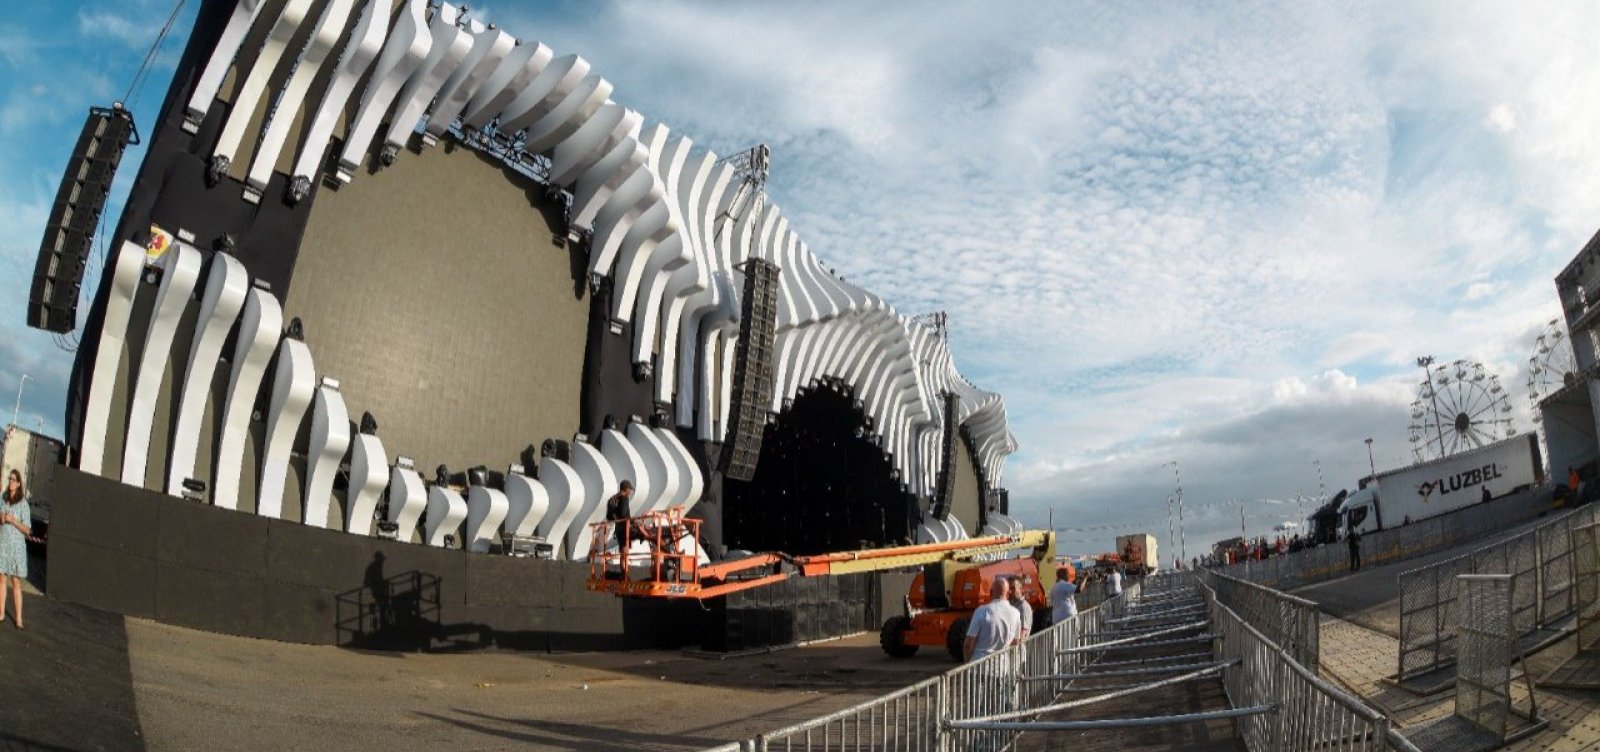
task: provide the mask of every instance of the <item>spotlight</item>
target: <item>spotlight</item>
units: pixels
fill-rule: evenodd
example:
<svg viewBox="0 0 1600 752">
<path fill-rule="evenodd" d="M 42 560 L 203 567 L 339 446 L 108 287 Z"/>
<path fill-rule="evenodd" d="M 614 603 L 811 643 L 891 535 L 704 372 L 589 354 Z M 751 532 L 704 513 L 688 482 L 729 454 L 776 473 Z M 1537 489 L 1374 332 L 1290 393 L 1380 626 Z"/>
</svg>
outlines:
<svg viewBox="0 0 1600 752">
<path fill-rule="evenodd" d="M 203 481 L 192 478 L 185 478 L 181 483 L 182 490 L 181 497 L 187 500 L 202 503 L 205 501 L 207 484 Z"/>
</svg>

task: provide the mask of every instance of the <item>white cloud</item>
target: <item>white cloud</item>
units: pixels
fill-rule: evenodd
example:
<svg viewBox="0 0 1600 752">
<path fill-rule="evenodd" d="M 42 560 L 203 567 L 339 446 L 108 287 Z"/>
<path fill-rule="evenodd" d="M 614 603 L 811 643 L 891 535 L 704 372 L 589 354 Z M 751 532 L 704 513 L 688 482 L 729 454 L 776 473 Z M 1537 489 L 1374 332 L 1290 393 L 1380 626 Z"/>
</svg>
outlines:
<svg viewBox="0 0 1600 752">
<path fill-rule="evenodd" d="M 148 19 L 141 20 L 102 9 L 90 10 L 79 10 L 77 24 L 80 35 L 94 39 L 108 38 L 120 42 L 130 48 L 142 51 L 153 41 L 159 26 L 152 26 Z"/>
<path fill-rule="evenodd" d="M 1516 129 L 1516 116 L 1514 111 L 1508 106 L 1504 104 L 1498 104 L 1491 109 L 1487 118 L 1488 123 L 1495 128 L 1507 134 Z"/>
</svg>

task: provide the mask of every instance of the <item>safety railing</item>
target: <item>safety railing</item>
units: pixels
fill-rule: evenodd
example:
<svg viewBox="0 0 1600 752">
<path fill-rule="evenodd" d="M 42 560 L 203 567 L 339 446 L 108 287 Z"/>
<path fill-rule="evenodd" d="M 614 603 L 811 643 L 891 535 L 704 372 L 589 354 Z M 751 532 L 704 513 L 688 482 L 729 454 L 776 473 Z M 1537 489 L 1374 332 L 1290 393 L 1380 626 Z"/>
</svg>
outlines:
<svg viewBox="0 0 1600 752">
<path fill-rule="evenodd" d="M 1565 513 L 1529 530 L 1456 557 L 1404 572 L 1398 576 L 1400 595 L 1400 645 L 1396 676 L 1404 681 L 1448 667 L 1456 661 L 1459 618 L 1459 576 L 1465 574 L 1502 574 L 1510 576 L 1512 625 L 1520 639 L 1535 636 L 1542 630 L 1555 628 L 1576 612 L 1580 600 L 1574 596 L 1577 564 L 1571 539 L 1575 530 L 1600 521 L 1600 507 L 1592 506 Z"/>
<path fill-rule="evenodd" d="M 1254 750 L 1401 750 L 1407 752 L 1414 748 L 1393 732 L 1386 716 L 1317 676 L 1223 601 L 1217 591 L 1204 587 L 1211 617 L 1211 631 L 1216 635 L 1215 660 L 1239 662 L 1223 671 L 1223 683 L 1232 707 L 1274 706 L 1275 712 L 1244 717 L 1237 721 L 1247 748 Z"/>
<path fill-rule="evenodd" d="M 803 750 L 807 752 L 875 750 L 1003 750 L 1015 747 L 1023 734 L 1053 725 L 1030 720 L 1025 713 L 1011 713 L 1016 722 L 959 721 L 1046 707 L 1058 698 L 1064 683 L 1051 677 L 1078 674 L 1096 657 L 1098 648 L 1115 629 L 1164 610 L 1161 597 L 1189 586 L 1192 576 L 1186 573 L 1134 584 L 1121 597 L 1080 613 L 1078 617 L 1037 633 L 1023 643 L 884 696 L 742 742 L 717 749 L 732 751 Z M 1393 750 L 1415 752 L 1415 747 L 1396 732 L 1382 714 L 1317 676 L 1226 602 L 1206 579 L 1195 583 L 1204 599 L 1200 619 L 1209 616 L 1214 652 L 1212 667 L 1191 674 L 1219 671 L 1232 708 L 1187 716 L 1192 719 L 1233 719 L 1250 750 Z M 1189 610 L 1181 597 L 1174 597 L 1171 614 Z M 1071 721 L 1054 725 L 1085 728 L 1100 721 Z"/>
<path fill-rule="evenodd" d="M 868 750 L 942 751 L 990 748 L 1001 749 L 1013 743 L 1020 732 L 954 729 L 945 727 L 944 719 L 971 717 L 1042 704 L 1055 695 L 1051 682 L 1019 682 L 1017 678 L 1067 672 L 1081 668 L 1088 656 L 1063 651 L 1081 644 L 1087 635 L 1102 631 L 1111 620 L 1122 617 L 1129 603 L 1137 602 L 1144 584 L 1136 580 L 1118 597 L 1081 612 L 1077 617 L 1029 636 L 1026 641 L 889 694 L 838 711 L 757 736 L 744 748 L 760 752 L 771 750 L 821 752 Z"/>
<path fill-rule="evenodd" d="M 1201 574 L 1202 581 L 1215 592 L 1218 599 L 1287 652 L 1303 666 L 1315 672 L 1319 665 L 1321 613 L 1315 602 L 1213 571 L 1206 571 Z"/>
<path fill-rule="evenodd" d="M 1552 487 L 1538 486 L 1420 521 L 1399 524 L 1386 518 L 1390 528 L 1363 535 L 1360 545 L 1363 566 L 1389 563 L 1430 553 L 1480 537 L 1533 518 L 1547 510 Z M 1290 589 L 1338 577 L 1350 569 L 1351 559 L 1348 547 L 1340 541 L 1273 557 L 1211 568 L 1230 576 L 1282 589 Z"/>
</svg>

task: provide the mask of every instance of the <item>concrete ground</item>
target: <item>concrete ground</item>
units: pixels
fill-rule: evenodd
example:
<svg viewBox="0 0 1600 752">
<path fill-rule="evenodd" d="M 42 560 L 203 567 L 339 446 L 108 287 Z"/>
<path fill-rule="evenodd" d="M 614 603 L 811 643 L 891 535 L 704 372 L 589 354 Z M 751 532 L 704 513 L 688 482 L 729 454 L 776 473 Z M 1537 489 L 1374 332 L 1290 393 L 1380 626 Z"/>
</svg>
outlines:
<svg viewBox="0 0 1600 752">
<path fill-rule="evenodd" d="M 897 661 L 880 652 L 875 634 L 742 657 L 697 657 L 684 652 L 658 651 L 550 655 L 487 651 L 449 654 L 372 652 L 225 636 L 110 614 L 44 597 L 33 587 L 25 600 L 26 630 L 0 624 L 0 749 L 139 750 L 392 749 L 699 750 L 803 721 L 919 681 L 953 666 L 942 650 Z"/>
</svg>

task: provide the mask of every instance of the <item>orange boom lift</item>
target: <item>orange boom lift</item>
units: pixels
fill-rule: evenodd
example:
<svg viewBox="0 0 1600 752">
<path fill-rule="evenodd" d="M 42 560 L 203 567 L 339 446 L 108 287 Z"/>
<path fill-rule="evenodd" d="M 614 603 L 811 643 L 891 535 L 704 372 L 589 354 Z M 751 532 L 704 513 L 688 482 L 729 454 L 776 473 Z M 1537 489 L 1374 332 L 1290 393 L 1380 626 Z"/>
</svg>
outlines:
<svg viewBox="0 0 1600 752">
<path fill-rule="evenodd" d="M 1054 534 L 1036 531 L 947 542 L 870 549 L 805 556 L 771 552 L 710 564 L 699 563 L 700 520 L 685 517 L 679 507 L 618 521 L 592 523 L 587 590 L 624 596 L 707 599 L 778 582 L 793 577 L 829 576 L 982 559 L 998 559 L 1011 550 L 1045 547 L 1048 538 L 1047 556 L 1053 555 Z M 622 526 L 623 541 L 648 543 L 649 554 L 606 549 L 615 539 L 617 525 Z"/>
</svg>

